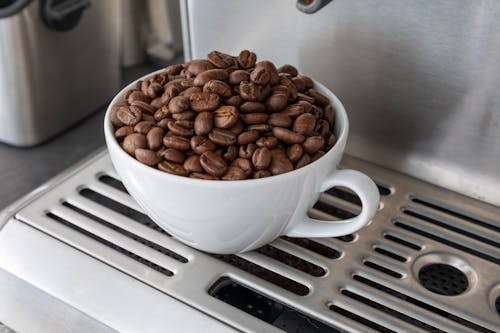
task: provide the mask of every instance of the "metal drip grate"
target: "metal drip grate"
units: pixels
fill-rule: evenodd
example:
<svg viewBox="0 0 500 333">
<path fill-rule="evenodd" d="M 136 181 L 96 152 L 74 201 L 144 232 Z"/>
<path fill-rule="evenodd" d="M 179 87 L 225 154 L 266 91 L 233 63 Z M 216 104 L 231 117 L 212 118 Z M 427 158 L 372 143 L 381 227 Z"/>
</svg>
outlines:
<svg viewBox="0 0 500 333">
<path fill-rule="evenodd" d="M 126 191 L 114 170 L 106 153 L 102 153 L 61 181 L 53 184 L 42 194 L 17 212 L 13 221 L 25 223 L 100 261 L 229 325 L 243 331 L 336 332 L 469 332 L 493 333 L 500 331 L 499 298 L 488 293 L 500 283 L 500 208 L 491 206 L 350 157 L 344 159 L 342 167 L 361 170 L 377 181 L 381 195 L 381 204 L 378 214 L 368 226 L 354 234 L 341 237 L 308 239 L 283 237 L 255 251 L 236 255 L 211 255 L 194 250 L 176 241 L 149 219 Z M 310 216 L 335 220 L 357 215 L 361 209 L 359 199 L 345 188 L 334 188 L 322 194 L 318 202 L 310 212 Z"/>
</svg>

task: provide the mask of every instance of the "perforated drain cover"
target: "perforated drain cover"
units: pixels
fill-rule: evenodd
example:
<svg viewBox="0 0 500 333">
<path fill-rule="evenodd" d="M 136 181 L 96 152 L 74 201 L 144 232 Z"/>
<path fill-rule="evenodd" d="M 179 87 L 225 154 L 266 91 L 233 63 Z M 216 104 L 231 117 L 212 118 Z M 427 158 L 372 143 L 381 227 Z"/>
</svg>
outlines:
<svg viewBox="0 0 500 333">
<path fill-rule="evenodd" d="M 421 284 L 426 288 L 431 291 L 441 295 L 452 296 L 460 295 L 467 290 L 469 284 L 466 275 L 458 269 L 450 265 L 438 263 L 436 264 L 430 264 L 425 266 L 420 269 L 418 278 Z"/>
</svg>

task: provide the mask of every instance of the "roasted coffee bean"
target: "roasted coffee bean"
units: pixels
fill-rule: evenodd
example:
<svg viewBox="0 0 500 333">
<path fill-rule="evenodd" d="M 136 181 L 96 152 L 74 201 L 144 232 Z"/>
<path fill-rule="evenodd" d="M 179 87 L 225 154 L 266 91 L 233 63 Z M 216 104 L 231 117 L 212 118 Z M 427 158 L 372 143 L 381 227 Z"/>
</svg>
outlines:
<svg viewBox="0 0 500 333">
<path fill-rule="evenodd" d="M 215 80 L 209 80 L 203 87 L 203 91 L 217 94 L 224 98 L 228 98 L 232 96 L 232 90 L 230 86 L 224 82 L 223 81 Z"/>
<path fill-rule="evenodd" d="M 308 135 L 312 133 L 315 129 L 316 124 L 316 120 L 313 115 L 312 115 L 308 113 L 303 113 L 305 114 L 302 114 L 296 118 L 293 124 L 293 131 L 303 135 Z"/>
<path fill-rule="evenodd" d="M 229 76 L 229 83 L 233 85 L 238 85 L 243 81 L 250 81 L 250 75 L 247 71 L 243 70 L 234 70 Z"/>
<path fill-rule="evenodd" d="M 241 112 L 244 113 L 261 113 L 265 112 L 266 108 L 264 103 L 251 101 L 248 101 L 241 104 L 240 109 Z"/>
<path fill-rule="evenodd" d="M 183 88 L 184 89 L 185 89 L 196 86 L 195 85 L 194 82 L 194 78 L 188 78 L 181 80 L 180 83 Z"/>
<path fill-rule="evenodd" d="M 246 177 L 250 176 L 252 174 L 253 168 L 252 163 L 247 159 L 239 157 L 240 158 L 236 158 L 231 164 L 231 166 L 235 166 L 243 170 L 245 174 Z"/>
<path fill-rule="evenodd" d="M 191 111 L 186 111 L 184 112 L 172 114 L 172 119 L 177 120 L 194 120 L 198 114 L 197 112 Z"/>
<path fill-rule="evenodd" d="M 127 105 L 123 103 L 121 103 L 111 106 L 110 114 L 109 117 L 112 124 L 113 126 L 114 124 L 115 128 L 124 126 L 125 124 L 119 120 L 118 116 L 117 118 L 117 113 L 120 108 L 123 107 L 127 107 Z"/>
<path fill-rule="evenodd" d="M 279 81 L 279 75 L 278 71 L 273 63 L 265 60 L 266 61 L 261 61 L 256 64 L 256 69 L 260 67 L 264 68 L 270 75 L 270 83 L 271 85 L 275 85 L 280 82 Z"/>
<path fill-rule="evenodd" d="M 283 111 L 281 113 L 285 114 L 291 117 L 291 118 L 295 118 L 299 116 L 304 113 L 304 107 L 301 105 L 297 104 L 294 104 L 287 106 L 287 108 Z"/>
<path fill-rule="evenodd" d="M 165 105 L 164 104 L 161 97 L 160 97 L 153 99 L 150 104 L 153 108 L 158 109 Z"/>
<path fill-rule="evenodd" d="M 138 122 L 142 120 L 142 113 L 139 108 L 138 108 L 134 106 L 126 107 L 128 106 L 123 106 L 118 109 L 118 110 L 116 115 L 119 121 L 121 121 L 124 125 L 135 126 Z"/>
<path fill-rule="evenodd" d="M 306 154 L 303 154 L 301 158 L 299 159 L 295 165 L 295 166 L 297 169 L 307 165 L 310 163 L 311 163 L 311 159 L 310 155 Z"/>
<path fill-rule="evenodd" d="M 238 119 L 238 111 L 236 107 L 232 106 L 220 106 L 214 113 L 214 123 L 217 128 L 227 129 L 233 127 L 236 123 Z"/>
<path fill-rule="evenodd" d="M 123 149 L 128 153 L 133 156 L 135 156 L 135 150 L 139 148 L 146 148 L 147 144 L 147 142 L 146 138 L 143 134 L 137 133 L 133 133 L 126 136 L 123 141 Z"/>
<path fill-rule="evenodd" d="M 283 113 L 273 113 L 275 114 L 271 114 L 267 122 L 268 122 L 269 125 L 274 126 L 287 128 L 291 127 L 292 124 L 292 120 L 287 114 Z"/>
<path fill-rule="evenodd" d="M 290 160 L 290 161 L 295 163 L 296 162 L 302 157 L 303 153 L 303 149 L 301 145 L 299 144 L 294 144 L 290 146 L 286 149 L 286 152 L 287 156 Z"/>
<path fill-rule="evenodd" d="M 292 162 L 289 160 L 284 152 L 280 150 L 272 150 L 271 153 L 271 162 L 269 167 L 269 171 L 273 174 L 271 175 L 277 175 L 285 173 L 293 170 L 294 168 Z"/>
<path fill-rule="evenodd" d="M 318 151 L 314 154 L 311 157 L 311 163 L 317 160 L 323 156 L 325 155 L 324 151 L 320 151 L 322 150 Z"/>
<path fill-rule="evenodd" d="M 254 166 L 257 170 L 263 170 L 268 168 L 271 162 L 271 154 L 269 149 L 267 148 L 257 148 L 253 154 L 252 157 L 252 162 Z"/>
<path fill-rule="evenodd" d="M 257 147 L 255 144 L 251 143 L 246 145 L 241 145 L 239 148 L 239 155 L 241 158 L 250 159 L 251 159 L 253 155 L 257 148 Z"/>
<path fill-rule="evenodd" d="M 134 101 L 142 101 L 149 104 L 150 100 L 151 99 L 142 92 L 143 91 L 137 90 L 130 93 L 127 98 L 127 102 L 131 105 Z"/>
<path fill-rule="evenodd" d="M 190 140 L 184 137 L 180 136 L 164 136 L 163 139 L 163 145 L 168 148 L 172 148 L 181 151 L 186 151 L 190 149 L 191 145 Z"/>
<path fill-rule="evenodd" d="M 268 112 L 278 112 L 286 108 L 288 99 L 287 95 L 282 93 L 276 93 L 269 96 L 266 100 L 265 105 Z"/>
<path fill-rule="evenodd" d="M 262 66 L 258 66 L 251 72 L 250 76 L 250 80 L 255 83 L 261 85 L 265 85 L 269 83 L 271 78 L 271 76 L 269 72 L 263 67 Z"/>
<path fill-rule="evenodd" d="M 333 105 L 327 105 L 326 107 L 325 105 L 323 117 L 328 123 L 332 128 L 334 123 L 335 117 L 335 109 L 331 106 Z"/>
<path fill-rule="evenodd" d="M 323 146 L 325 141 L 323 137 L 321 136 L 311 136 L 307 138 L 306 139 L 302 144 L 304 151 L 309 154 L 313 154 L 320 150 Z"/>
<path fill-rule="evenodd" d="M 147 90 L 147 95 L 152 99 L 156 98 L 162 95 L 164 89 L 162 85 L 156 82 L 152 82 L 148 87 Z"/>
<path fill-rule="evenodd" d="M 185 96 L 185 97 L 189 98 L 193 95 L 197 93 L 201 93 L 203 91 L 201 87 L 190 87 L 180 93 L 181 96 Z"/>
<path fill-rule="evenodd" d="M 164 150 L 160 155 L 162 158 L 168 161 L 181 164 L 185 162 L 186 157 L 181 151 L 171 148 L 167 148 L 169 149 Z"/>
<path fill-rule="evenodd" d="M 298 75 L 298 71 L 294 66 L 287 64 L 285 64 L 278 68 L 278 72 L 281 73 L 285 73 L 290 75 L 293 77 L 297 76 Z"/>
<path fill-rule="evenodd" d="M 148 149 L 138 148 L 135 151 L 135 156 L 137 160 L 149 166 L 156 166 L 161 160 L 154 151 Z"/>
<path fill-rule="evenodd" d="M 203 169 L 200 163 L 200 158 L 198 155 L 194 155 L 189 157 L 184 161 L 183 165 L 184 169 L 190 172 L 203 172 Z"/>
<path fill-rule="evenodd" d="M 300 101 L 305 101 L 311 103 L 309 104 L 314 104 L 315 100 L 314 98 L 308 95 L 302 93 L 298 93 L 297 95 L 297 99 Z"/>
<path fill-rule="evenodd" d="M 214 93 L 204 92 L 196 93 L 191 95 L 189 99 L 190 103 L 191 109 L 198 112 L 209 111 L 215 110 L 220 104 L 221 100 L 219 95 Z"/>
<path fill-rule="evenodd" d="M 116 130 L 114 134 L 117 139 L 122 139 L 126 137 L 128 135 L 134 133 L 134 130 L 132 126 L 122 126 Z"/>
<path fill-rule="evenodd" d="M 272 130 L 272 126 L 271 126 L 267 124 L 258 124 L 254 125 L 251 125 L 247 126 L 246 130 L 250 131 L 251 130 L 255 130 L 261 133 L 264 133 L 269 132 Z"/>
<path fill-rule="evenodd" d="M 272 176 L 272 174 L 267 170 L 258 170 L 252 173 L 252 177 L 253 179 L 257 179 L 264 178 Z"/>
<path fill-rule="evenodd" d="M 226 70 L 222 69 L 212 69 L 199 73 L 194 80 L 194 85 L 197 86 L 204 86 L 208 81 L 213 80 L 219 80 L 223 81 L 228 79 L 228 73 Z"/>
<path fill-rule="evenodd" d="M 293 83 L 296 87 L 298 92 L 304 92 L 306 89 L 306 85 L 304 81 L 299 77 L 294 77 L 291 79 Z"/>
<path fill-rule="evenodd" d="M 180 113 L 189 110 L 190 106 L 190 101 L 187 97 L 183 96 L 175 96 L 169 101 L 168 106 L 169 111 L 173 114 L 174 113 Z"/>
<path fill-rule="evenodd" d="M 178 96 L 181 92 L 183 88 L 182 86 L 175 84 L 167 84 L 163 93 L 161 96 L 161 97 L 164 103 L 166 100 L 170 100 L 173 97 Z"/>
<path fill-rule="evenodd" d="M 260 135 L 258 131 L 254 130 L 250 130 L 252 131 L 247 131 L 242 133 L 238 135 L 237 141 L 238 145 L 246 145 L 250 143 L 254 142 L 258 139 Z"/>
<path fill-rule="evenodd" d="M 280 74 L 280 85 L 287 87 L 289 95 L 288 96 L 291 101 L 295 100 L 297 97 L 298 91 L 291 79 L 286 76 L 282 74 Z"/>
<path fill-rule="evenodd" d="M 325 139 L 326 145 L 326 149 L 327 151 L 331 149 L 335 144 L 337 140 L 334 134 L 332 133 L 330 133 L 328 137 Z"/>
<path fill-rule="evenodd" d="M 195 136 L 191 138 L 190 143 L 191 148 L 193 152 L 199 155 L 203 154 L 204 152 L 211 151 L 215 151 L 216 149 L 216 144 L 210 140 L 205 137 L 201 136 Z"/>
<path fill-rule="evenodd" d="M 244 50 L 240 52 L 240 53 L 237 60 L 238 60 L 239 65 L 243 68 L 249 68 L 253 67 L 256 63 L 257 58 L 255 53 L 248 50 Z"/>
<path fill-rule="evenodd" d="M 155 112 L 155 108 L 148 103 L 139 100 L 131 102 L 131 105 L 139 108 L 143 113 L 152 114 Z"/>
<path fill-rule="evenodd" d="M 240 95 L 235 95 L 229 98 L 224 101 L 225 104 L 228 105 L 239 107 L 242 104 L 243 100 Z"/>
<path fill-rule="evenodd" d="M 265 90 L 264 92 L 265 87 L 256 84 L 252 82 L 251 82 L 244 81 L 240 83 L 239 88 L 239 92 L 242 98 L 247 101 L 261 101 L 266 97 Z"/>
<path fill-rule="evenodd" d="M 173 119 L 165 118 L 161 120 L 155 125 L 157 126 L 163 129 L 163 130 L 167 130 L 168 129 L 168 125 L 170 122 L 174 122 L 174 120 Z"/>
<path fill-rule="evenodd" d="M 225 161 L 231 162 L 239 156 L 239 149 L 237 146 L 233 145 L 229 146 L 228 146 L 226 150 L 223 154 L 222 156 Z"/>
<path fill-rule="evenodd" d="M 167 107 L 165 106 L 164 106 L 157 110 L 156 110 L 153 116 L 153 117 L 155 121 L 159 121 L 163 119 L 168 117 L 170 113 L 169 112 Z"/>
<path fill-rule="evenodd" d="M 307 76 L 299 74 L 297 76 L 298 79 L 302 80 L 305 86 L 306 90 L 313 88 L 314 84 L 311 78 Z"/>
<path fill-rule="evenodd" d="M 214 119 L 214 114 L 211 112 L 200 112 L 195 119 L 194 128 L 196 135 L 203 136 L 201 135 L 206 135 L 212 130 Z"/>
<path fill-rule="evenodd" d="M 213 51 L 209 53 L 208 52 L 207 58 L 215 67 L 220 68 L 226 68 L 237 65 L 236 59 L 232 56 L 223 53 L 218 51 Z"/>
<path fill-rule="evenodd" d="M 186 120 L 177 120 L 175 123 L 178 125 L 187 129 L 194 129 L 194 121 Z"/>
<path fill-rule="evenodd" d="M 235 125 L 228 130 L 230 131 L 236 135 L 238 135 L 242 133 L 244 129 L 244 125 L 240 118 L 238 119 Z"/>
<path fill-rule="evenodd" d="M 165 161 L 163 161 L 158 163 L 158 169 L 164 172 L 180 176 L 187 176 L 189 172 L 183 168 L 183 166 L 179 164 L 171 162 Z"/>
<path fill-rule="evenodd" d="M 155 121 L 154 117 L 152 115 L 143 113 L 142 115 L 142 119 L 145 121 L 148 121 L 154 123 Z"/>
<path fill-rule="evenodd" d="M 134 126 L 134 131 L 145 135 L 153 128 L 154 124 L 153 122 L 147 121 L 141 121 Z"/>
<path fill-rule="evenodd" d="M 232 145 L 236 143 L 237 137 L 234 133 L 228 130 L 218 128 L 214 128 L 208 135 L 210 140 L 219 145 L 224 146 L 228 146 Z"/>
<path fill-rule="evenodd" d="M 188 176 L 191 178 L 209 180 L 218 180 L 221 178 L 219 177 L 213 176 L 207 173 L 197 172 L 190 172 L 192 173 Z"/>
<path fill-rule="evenodd" d="M 203 60 L 195 59 L 197 60 L 192 60 L 189 64 L 187 68 L 187 71 L 193 75 L 198 75 L 198 74 L 215 68 L 215 66 L 207 60 Z"/>
<path fill-rule="evenodd" d="M 329 104 L 330 102 L 328 98 L 329 97 L 327 97 L 318 91 L 314 89 L 309 89 L 307 93 L 310 96 L 314 98 L 318 105 L 319 104 L 321 106 L 325 106 Z"/>
<path fill-rule="evenodd" d="M 315 105 L 313 105 L 311 111 L 309 113 L 313 115 L 316 120 L 318 120 L 322 118 L 323 116 L 323 109 Z"/>
<path fill-rule="evenodd" d="M 266 147 L 264 148 L 272 149 L 276 148 L 278 146 L 279 142 L 278 138 L 271 136 L 266 136 L 268 137 L 263 137 L 259 138 L 256 142 L 256 145 L 261 148 Z"/>
<path fill-rule="evenodd" d="M 285 143 L 288 144 L 302 143 L 305 139 L 306 138 L 302 135 L 293 131 L 291 131 L 285 128 L 279 127 L 274 127 L 272 130 L 273 135 Z"/>
<path fill-rule="evenodd" d="M 194 130 L 189 128 L 186 128 L 177 123 L 180 121 L 174 121 L 176 122 L 171 122 L 167 123 L 167 126 L 170 132 L 174 135 L 186 137 L 190 137 L 194 135 Z"/>
<path fill-rule="evenodd" d="M 164 70 L 164 73 L 168 75 L 176 75 L 180 73 L 183 68 L 183 65 L 181 64 L 173 64 L 175 65 L 171 65 L 167 66 Z"/>
<path fill-rule="evenodd" d="M 330 127 L 327 121 L 323 119 L 319 119 L 316 124 L 315 131 L 316 132 L 320 135 L 324 137 L 326 137 L 331 133 L 330 128 Z"/>
<path fill-rule="evenodd" d="M 242 180 L 246 178 L 245 172 L 240 168 L 235 166 L 230 166 L 222 178 L 222 180 Z"/>
<path fill-rule="evenodd" d="M 287 100 L 289 96 L 289 90 L 286 86 L 277 84 L 279 85 L 276 85 L 271 88 L 271 95 L 278 94 L 282 94 L 286 95 Z"/>
<path fill-rule="evenodd" d="M 297 104 L 302 106 L 304 108 L 304 112 L 308 113 L 311 112 L 312 108 L 312 104 L 306 101 L 302 101 L 304 100 L 300 101 L 297 101 Z"/>
<path fill-rule="evenodd" d="M 249 113 L 245 114 L 241 114 L 240 116 L 243 122 L 248 125 L 259 124 L 265 123 L 268 120 L 269 116 L 267 113 Z"/>
<path fill-rule="evenodd" d="M 226 171 L 228 167 L 224 159 L 214 152 L 208 151 L 201 154 L 200 159 L 200 163 L 203 169 L 209 174 L 214 176 L 221 177 Z"/>
<path fill-rule="evenodd" d="M 146 138 L 147 140 L 147 145 L 149 149 L 153 150 L 157 150 L 161 147 L 164 134 L 164 130 L 159 127 L 153 127 L 147 134 Z"/>
</svg>

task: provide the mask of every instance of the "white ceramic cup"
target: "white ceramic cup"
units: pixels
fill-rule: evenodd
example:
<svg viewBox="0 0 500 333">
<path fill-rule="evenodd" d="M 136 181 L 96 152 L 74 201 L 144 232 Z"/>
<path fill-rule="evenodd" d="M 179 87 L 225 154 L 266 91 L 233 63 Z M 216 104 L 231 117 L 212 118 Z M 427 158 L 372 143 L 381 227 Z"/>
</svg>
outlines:
<svg viewBox="0 0 500 333">
<path fill-rule="evenodd" d="M 318 160 L 302 168 L 283 174 L 265 178 L 234 181 L 202 180 L 172 175 L 142 164 L 126 153 L 114 138 L 112 125 L 109 118 L 110 108 L 106 112 L 104 123 L 105 137 L 111 159 L 116 170 L 128 191 L 149 217 L 177 239 L 195 248 L 208 252 L 225 254 L 243 252 L 260 247 L 283 235 L 295 237 L 335 237 L 355 232 L 367 224 L 377 211 L 379 200 L 379 194 L 376 186 L 370 178 L 360 172 L 352 170 L 338 170 L 337 166 L 342 156 L 348 134 L 348 120 L 344 107 L 334 94 L 316 81 L 315 88 L 329 98 L 336 112 L 334 132 L 338 141 L 331 150 Z M 348 187 L 358 195 L 362 203 L 362 212 L 354 218 L 339 221 L 327 221 L 310 218 L 307 214 L 322 192 L 335 186 Z M 113 100 L 110 105 L 123 99 L 125 92 L 135 86 L 135 81 L 123 89 Z"/>
</svg>

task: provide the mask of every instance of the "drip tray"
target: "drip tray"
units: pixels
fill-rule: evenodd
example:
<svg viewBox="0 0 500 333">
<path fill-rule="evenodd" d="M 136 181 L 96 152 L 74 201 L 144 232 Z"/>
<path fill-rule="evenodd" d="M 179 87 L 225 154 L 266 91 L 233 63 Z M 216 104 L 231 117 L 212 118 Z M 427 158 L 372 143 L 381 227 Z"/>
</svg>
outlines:
<svg viewBox="0 0 500 333">
<path fill-rule="evenodd" d="M 180 310 L 201 314 L 205 321 L 222 324 L 216 331 L 230 330 L 265 332 L 471 332 L 492 333 L 500 331 L 500 209 L 354 158 L 346 156 L 341 167 L 361 170 L 376 180 L 381 196 L 379 212 L 367 227 L 355 234 L 334 238 L 281 238 L 255 251 L 236 255 L 211 255 L 190 248 L 178 242 L 149 219 L 127 192 L 113 168 L 106 150 L 55 179 L 9 210 L 5 225 L 0 233 L 0 272 L 7 272 L 62 301 L 111 330 L 134 331 L 136 318 L 151 318 L 141 323 L 144 331 L 160 331 L 166 327 L 155 326 L 153 310 L 168 299 L 175 303 L 175 316 L 182 318 Z M 333 188 L 322 194 L 310 213 L 312 217 L 335 220 L 352 217 L 360 212 L 360 200 L 345 188 Z M 124 316 L 123 308 L 138 307 L 147 294 L 158 298 L 141 315 Z M 79 278 L 77 271 L 92 264 L 93 279 Z M 39 256 L 50 260 L 40 269 Z M 92 291 L 96 295 L 90 302 L 86 295 Z M 10 323 L 0 309 L 0 320 Z M 37 246 L 37 238 L 48 246 Z M 44 275 L 54 274 L 57 278 L 50 279 Z M 115 291 L 116 297 L 107 297 Z M 180 327 L 188 327 L 184 321 Z"/>
</svg>

